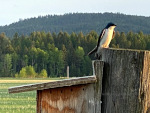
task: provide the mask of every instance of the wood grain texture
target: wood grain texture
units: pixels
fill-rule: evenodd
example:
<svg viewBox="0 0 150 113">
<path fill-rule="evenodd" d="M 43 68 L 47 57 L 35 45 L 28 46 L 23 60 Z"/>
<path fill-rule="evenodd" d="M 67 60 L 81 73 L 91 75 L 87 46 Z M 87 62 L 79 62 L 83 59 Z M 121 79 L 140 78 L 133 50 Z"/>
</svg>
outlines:
<svg viewBox="0 0 150 113">
<path fill-rule="evenodd" d="M 150 52 L 148 51 L 131 50 L 119 49 L 103 49 L 102 54 L 102 59 L 105 63 L 104 65 L 104 69 L 102 95 L 102 113 L 149 113 L 150 107 L 150 56 Z"/>
<path fill-rule="evenodd" d="M 94 92 L 95 106 L 95 112 L 93 113 L 101 113 L 101 106 L 102 100 L 101 102 L 102 88 L 102 82 L 103 74 L 104 62 L 103 62 L 99 60 L 94 60 L 96 61 L 93 61 L 94 66 L 94 70 L 96 78 L 97 78 L 97 81 L 94 85 L 93 83 L 94 87 Z"/>
<path fill-rule="evenodd" d="M 69 86 L 48 89 L 40 90 L 37 91 L 37 113 L 101 113 L 101 104 L 102 82 L 103 69 L 104 63 L 101 61 L 95 61 L 93 62 L 94 66 L 95 76 L 91 77 L 97 78 L 95 82 L 90 84 L 84 84 Z"/>
<path fill-rule="evenodd" d="M 84 76 L 86 77 L 81 77 L 69 79 L 62 80 L 50 82 L 43 83 L 33 84 L 25 85 L 14 87 L 12 87 L 8 89 L 9 93 L 16 93 L 29 91 L 38 90 L 42 90 L 52 88 L 62 87 L 75 85 L 86 84 L 91 83 L 95 83 L 96 81 L 96 77 L 94 76 Z"/>
<path fill-rule="evenodd" d="M 94 105 L 94 91 L 93 84 L 85 84 L 83 85 L 77 85 L 68 87 L 54 88 L 52 89 L 38 90 L 38 98 L 40 98 L 37 103 L 37 113 L 94 113 L 95 108 Z"/>
</svg>

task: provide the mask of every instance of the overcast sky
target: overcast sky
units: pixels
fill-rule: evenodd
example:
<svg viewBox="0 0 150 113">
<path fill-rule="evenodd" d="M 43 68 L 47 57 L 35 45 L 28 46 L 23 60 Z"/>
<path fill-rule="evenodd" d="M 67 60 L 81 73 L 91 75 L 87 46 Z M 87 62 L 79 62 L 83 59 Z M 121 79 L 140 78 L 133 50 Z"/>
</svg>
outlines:
<svg viewBox="0 0 150 113">
<path fill-rule="evenodd" d="M 79 12 L 80 13 L 98 13 L 111 12 L 115 13 L 119 12 L 121 13 L 133 15 L 150 16 L 150 10 L 149 6 L 150 4 L 150 0 L 0 0 L 0 5 L 1 3 L 0 10 L 0 26 L 3 25 L 8 25 L 11 23 L 19 21 L 19 19 L 24 19 L 33 17 L 37 17 L 41 15 L 43 16 L 46 15 L 50 14 L 51 15 L 56 14 L 75 13 Z"/>
</svg>

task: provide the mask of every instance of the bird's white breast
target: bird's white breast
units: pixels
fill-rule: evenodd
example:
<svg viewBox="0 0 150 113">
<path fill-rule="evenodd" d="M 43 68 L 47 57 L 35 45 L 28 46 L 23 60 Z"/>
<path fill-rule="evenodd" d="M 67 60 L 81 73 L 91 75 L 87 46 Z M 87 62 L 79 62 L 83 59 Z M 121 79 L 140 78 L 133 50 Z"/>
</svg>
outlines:
<svg viewBox="0 0 150 113">
<path fill-rule="evenodd" d="M 103 37 L 100 42 L 100 47 L 104 48 L 108 48 L 110 43 L 112 39 L 113 31 L 115 29 L 109 29 L 111 28 L 107 29 L 106 28 L 105 33 Z"/>
</svg>

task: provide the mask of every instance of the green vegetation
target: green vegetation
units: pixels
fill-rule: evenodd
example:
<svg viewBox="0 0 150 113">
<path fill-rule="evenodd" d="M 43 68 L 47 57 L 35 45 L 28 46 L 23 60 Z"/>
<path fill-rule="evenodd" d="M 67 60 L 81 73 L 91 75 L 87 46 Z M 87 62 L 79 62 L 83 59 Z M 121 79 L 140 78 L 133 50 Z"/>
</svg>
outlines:
<svg viewBox="0 0 150 113">
<path fill-rule="evenodd" d="M 59 15 L 54 15 L 40 16 L 36 18 L 32 18 L 23 20 L 18 21 L 20 22 L 13 23 L 9 25 L 4 26 L 0 26 L 0 33 L 3 32 L 5 32 L 11 39 L 15 32 L 16 32 L 20 35 L 25 34 L 23 35 L 28 35 L 32 32 L 34 31 L 38 31 L 53 32 L 58 33 L 61 31 L 65 31 L 69 33 L 69 34 L 73 32 L 78 33 L 81 31 L 85 34 L 89 33 L 92 29 L 93 30 L 99 33 L 106 25 L 110 21 L 115 23 L 119 26 L 116 29 L 117 31 L 122 32 L 122 31 L 126 33 L 132 30 L 134 32 L 139 32 L 140 30 L 147 34 L 149 34 L 150 32 L 150 17 L 138 16 L 128 15 L 122 14 L 116 13 L 118 14 L 110 13 L 72 13 L 74 14 L 69 13 L 71 14 Z"/>
<path fill-rule="evenodd" d="M 34 91 L 22 93 L 14 94 L 8 94 L 8 92 L 7 92 L 9 87 L 14 86 L 22 85 L 23 84 L 27 84 L 25 83 L 0 83 L 0 110 L 1 113 L 35 113 L 36 111 L 36 92 Z"/>
<path fill-rule="evenodd" d="M 40 77 L 47 78 L 47 72 L 44 68 L 38 76 Z"/>
<path fill-rule="evenodd" d="M 47 79 L 49 80 L 42 79 L 38 80 L 40 79 L 23 79 L 23 80 L 11 78 L 2 78 L 4 79 L 0 80 L 0 113 L 35 113 L 36 111 L 36 91 L 32 91 L 20 93 L 10 94 L 8 92 L 8 88 L 11 87 L 23 85 L 33 83 L 42 82 L 46 82 L 51 81 L 51 80 L 51 79 Z M 57 79 L 61 79 L 60 78 L 56 78 L 54 79 L 53 78 L 52 80 L 53 80 Z"/>
<path fill-rule="evenodd" d="M 138 32 L 139 33 L 134 33 L 131 31 L 126 34 L 124 32 L 118 33 L 120 32 L 116 32 L 116 36 L 115 37 L 112 41 L 111 43 L 111 47 L 120 48 L 132 49 L 145 50 L 150 50 L 150 35 L 145 34 L 144 35 L 142 31 Z"/>
<path fill-rule="evenodd" d="M 41 73 L 37 74 L 39 73 L 36 73 L 33 66 L 25 66 L 27 67 L 23 67 L 20 71 L 18 75 L 18 73 L 15 74 L 15 77 L 26 78 L 36 78 L 34 77 L 39 78 L 37 77 L 42 78 L 47 78 L 48 76 L 47 75 L 47 71 L 44 69 L 41 70 Z"/>
<path fill-rule="evenodd" d="M 149 26 L 150 28 L 150 17 L 134 16 L 126 15 L 122 14 L 104 13 L 73 13 L 75 14 L 56 15 L 52 16 L 50 15 L 42 17 L 28 19 L 19 21 L 8 26 L 0 26 L 0 77 L 27 77 L 31 78 L 38 77 L 36 78 L 53 77 L 66 77 L 66 67 L 69 66 L 70 72 L 70 77 L 76 76 L 76 77 L 80 76 L 91 75 L 92 73 L 91 63 L 91 59 L 94 59 L 94 55 L 89 57 L 87 53 L 94 48 L 97 43 L 99 32 L 105 27 L 108 22 L 112 21 L 118 25 L 115 30 L 117 31 L 115 38 L 111 41 L 110 47 L 132 49 L 150 50 L 150 35 L 147 34 L 150 33 Z M 68 32 L 61 32 L 66 31 Z"/>
<path fill-rule="evenodd" d="M 81 31 L 79 34 L 72 33 L 71 35 L 66 32 L 60 32 L 59 34 L 55 34 L 54 32 L 52 35 L 49 31 L 48 33 L 42 32 L 34 32 L 29 35 L 25 36 L 20 36 L 16 33 L 11 40 L 3 33 L 0 34 L 0 77 L 21 77 L 25 78 L 27 77 L 31 78 L 38 77 L 65 77 L 66 75 L 66 68 L 69 64 L 70 68 L 70 76 L 80 76 L 89 75 L 92 73 L 91 62 L 90 57 L 86 56 L 86 52 L 90 50 L 94 46 L 95 46 L 98 35 L 94 31 L 92 32 L 86 36 L 85 37 Z"/>
<path fill-rule="evenodd" d="M 92 74 L 91 59 L 94 59 L 94 55 L 89 57 L 87 53 L 94 48 L 97 43 L 98 38 L 99 34 L 98 34 L 94 31 L 92 31 L 84 35 L 82 32 L 81 32 L 77 34 L 73 32 L 70 35 L 66 32 L 59 32 L 58 34 L 54 33 L 51 34 L 50 32 L 46 33 L 47 32 L 33 32 L 29 35 L 24 36 L 24 35 L 19 36 L 17 33 L 10 39 L 3 33 L 0 34 L 0 77 L 21 77 L 26 78 L 26 77 L 30 78 L 39 77 L 37 78 L 43 77 L 41 78 L 48 77 L 65 77 L 66 75 L 66 67 L 70 65 L 70 75 L 71 77 L 75 76 L 76 77 L 80 76 L 91 75 Z M 121 32 L 116 32 L 115 38 L 111 41 L 110 47 L 120 48 L 133 49 L 146 50 L 150 50 L 150 35 L 146 34 L 145 34 L 141 31 L 137 33 L 131 31 L 127 33 Z"/>
</svg>

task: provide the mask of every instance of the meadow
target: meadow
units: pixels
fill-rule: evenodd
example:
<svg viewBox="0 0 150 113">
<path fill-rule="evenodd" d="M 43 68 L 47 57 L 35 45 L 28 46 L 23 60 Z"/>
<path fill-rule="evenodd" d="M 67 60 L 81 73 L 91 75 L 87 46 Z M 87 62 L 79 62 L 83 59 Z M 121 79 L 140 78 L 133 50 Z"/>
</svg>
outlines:
<svg viewBox="0 0 150 113">
<path fill-rule="evenodd" d="M 35 83 L 46 82 L 55 80 L 57 79 L 31 79 L 33 80 L 29 79 L 18 79 L 6 78 L 8 79 L 4 78 L 1 78 L 0 81 L 0 113 L 36 113 L 36 91 L 32 91 L 20 93 L 9 94 L 8 92 L 8 88 L 11 87 L 23 85 L 28 84 Z"/>
</svg>

